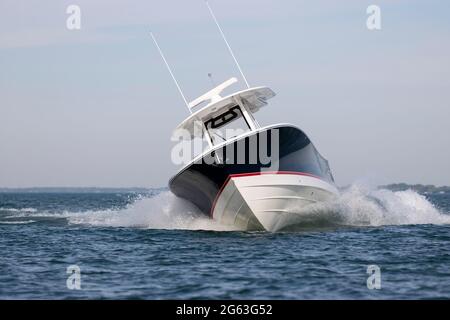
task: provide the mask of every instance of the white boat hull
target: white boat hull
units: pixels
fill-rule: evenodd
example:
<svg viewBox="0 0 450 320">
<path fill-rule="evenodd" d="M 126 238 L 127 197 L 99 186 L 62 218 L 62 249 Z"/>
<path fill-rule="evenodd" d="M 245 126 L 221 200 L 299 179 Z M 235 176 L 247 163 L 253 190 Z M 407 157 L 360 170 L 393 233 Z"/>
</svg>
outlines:
<svg viewBox="0 0 450 320">
<path fill-rule="evenodd" d="M 308 207 L 319 202 L 329 201 L 339 193 L 336 187 L 321 179 L 310 175 L 293 172 L 286 172 L 264 173 L 231 175 L 219 193 L 212 209 L 213 218 L 224 224 L 233 226 L 241 230 L 263 230 L 274 232 L 299 224 L 310 218 Z"/>
</svg>

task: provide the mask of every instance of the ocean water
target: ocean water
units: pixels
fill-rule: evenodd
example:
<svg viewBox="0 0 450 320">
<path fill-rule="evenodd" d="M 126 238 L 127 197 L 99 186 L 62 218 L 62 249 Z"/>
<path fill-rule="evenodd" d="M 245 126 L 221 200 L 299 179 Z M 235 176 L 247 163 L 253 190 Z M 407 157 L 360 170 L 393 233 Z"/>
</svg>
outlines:
<svg viewBox="0 0 450 320">
<path fill-rule="evenodd" d="M 294 299 L 411 299 L 450 298 L 450 193 L 420 195 L 412 190 L 396 192 L 380 189 L 373 189 L 355 184 L 343 191 L 340 198 L 330 203 L 311 208 L 308 223 L 288 232 L 241 232 L 230 229 L 201 216 L 194 207 L 176 198 L 167 190 L 157 189 L 144 193 L 0 193 L 0 299 Z M 67 288 L 68 268 L 75 265 L 80 269 L 80 290 Z M 368 268 L 371 264 L 379 267 L 379 289 L 368 289 Z"/>
</svg>

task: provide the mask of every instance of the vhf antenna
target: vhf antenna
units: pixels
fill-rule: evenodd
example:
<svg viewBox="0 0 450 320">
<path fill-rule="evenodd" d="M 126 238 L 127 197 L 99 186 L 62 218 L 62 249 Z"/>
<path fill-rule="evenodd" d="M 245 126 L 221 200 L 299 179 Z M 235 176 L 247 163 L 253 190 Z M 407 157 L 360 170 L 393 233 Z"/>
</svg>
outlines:
<svg viewBox="0 0 450 320">
<path fill-rule="evenodd" d="M 192 111 L 176 79 L 162 51 L 158 44 L 158 43 L 152 31 L 150 34 L 158 50 L 160 55 L 164 62 L 174 82 L 188 109 L 191 114 L 192 114 Z"/>
<path fill-rule="evenodd" d="M 241 75 L 244 80 L 247 87 L 248 88 L 250 88 L 249 84 L 235 56 L 224 34 L 220 25 L 209 4 L 207 0 L 205 0 L 206 6 L 207 6 L 214 21 L 220 32 L 222 37 L 226 44 L 230 53 L 233 58 L 238 69 L 241 74 Z"/>
</svg>

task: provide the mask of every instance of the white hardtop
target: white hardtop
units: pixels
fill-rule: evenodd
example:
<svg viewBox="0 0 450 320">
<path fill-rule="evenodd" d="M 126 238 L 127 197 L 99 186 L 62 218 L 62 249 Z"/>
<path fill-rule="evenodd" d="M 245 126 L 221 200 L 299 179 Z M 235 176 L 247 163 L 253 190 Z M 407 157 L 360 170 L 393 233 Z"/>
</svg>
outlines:
<svg viewBox="0 0 450 320">
<path fill-rule="evenodd" d="M 224 97 L 220 97 L 220 93 L 226 88 L 238 80 L 235 78 L 231 78 L 198 98 L 189 103 L 189 108 L 191 109 L 207 101 L 207 105 L 194 112 L 187 118 L 175 129 L 175 134 L 181 130 L 187 130 L 190 134 L 189 140 L 197 137 L 201 138 L 203 133 L 203 126 L 205 122 L 222 114 L 235 106 L 239 106 L 249 112 L 254 113 L 267 104 L 267 100 L 275 96 L 275 94 L 270 88 L 263 86 L 250 88 L 236 92 Z"/>
</svg>

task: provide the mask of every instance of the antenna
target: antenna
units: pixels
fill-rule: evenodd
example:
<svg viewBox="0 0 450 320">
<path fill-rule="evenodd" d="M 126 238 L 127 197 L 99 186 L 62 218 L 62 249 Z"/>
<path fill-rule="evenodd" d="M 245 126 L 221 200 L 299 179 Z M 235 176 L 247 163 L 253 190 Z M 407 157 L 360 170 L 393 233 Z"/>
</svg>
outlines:
<svg viewBox="0 0 450 320">
<path fill-rule="evenodd" d="M 226 44 L 230 53 L 233 58 L 240 73 L 246 84 L 247 88 L 250 88 L 249 84 L 232 50 L 219 24 L 217 19 L 212 10 L 207 0 L 205 0 L 206 6 L 207 6 L 214 21 L 220 32 L 222 37 Z"/>
<path fill-rule="evenodd" d="M 172 78 L 179 92 L 183 99 L 185 104 L 188 108 L 190 113 L 192 114 L 192 112 L 186 99 L 175 77 L 160 47 L 159 46 L 157 41 L 152 31 L 150 34 L 161 56 Z"/>
</svg>

